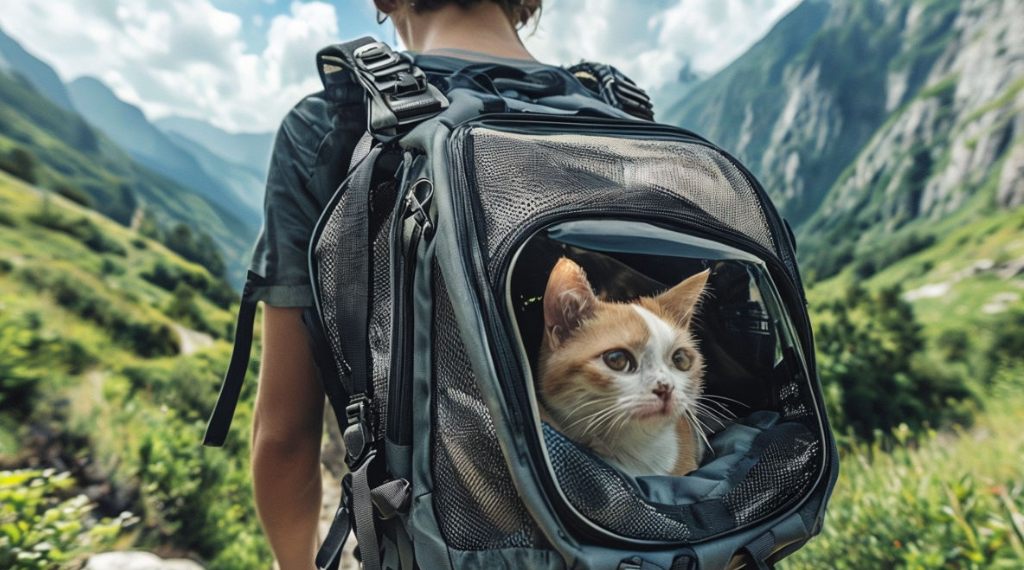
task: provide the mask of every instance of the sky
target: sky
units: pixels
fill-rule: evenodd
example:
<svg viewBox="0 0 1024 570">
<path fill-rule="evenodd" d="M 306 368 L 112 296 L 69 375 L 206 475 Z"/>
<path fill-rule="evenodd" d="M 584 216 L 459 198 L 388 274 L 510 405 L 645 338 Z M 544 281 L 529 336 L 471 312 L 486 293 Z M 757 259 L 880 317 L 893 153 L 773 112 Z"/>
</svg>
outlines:
<svg viewBox="0 0 1024 570">
<path fill-rule="evenodd" d="M 275 130 L 283 115 L 304 95 L 319 89 L 313 56 L 324 45 L 369 34 L 394 44 L 394 32 L 389 23 L 377 26 L 371 0 L 302 1 L 298 0 L 4 0 L 0 28 L 32 53 L 52 66 L 66 82 L 85 75 L 101 78 L 121 99 L 141 108 L 150 119 L 175 115 L 202 119 L 231 132 L 265 132 Z M 687 68 L 704 76 L 720 70 L 759 39 L 800 0 L 546 0 L 539 26 L 523 31 L 525 44 L 537 58 L 548 63 L 569 64 L 584 59 L 612 64 L 655 94 Z"/>
</svg>

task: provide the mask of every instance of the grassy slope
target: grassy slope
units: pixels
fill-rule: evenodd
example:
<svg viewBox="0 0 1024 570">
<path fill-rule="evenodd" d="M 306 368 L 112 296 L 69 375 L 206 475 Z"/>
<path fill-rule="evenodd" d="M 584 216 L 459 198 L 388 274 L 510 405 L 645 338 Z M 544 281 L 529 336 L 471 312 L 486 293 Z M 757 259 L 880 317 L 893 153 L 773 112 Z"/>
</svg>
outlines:
<svg viewBox="0 0 1024 570">
<path fill-rule="evenodd" d="M 835 277 L 814 285 L 807 294 L 812 306 L 838 298 L 848 286 L 856 282 L 870 289 L 898 286 L 905 292 L 919 292 L 926 286 L 948 286 L 948 292 L 934 296 L 912 297 L 916 315 L 924 326 L 926 335 L 933 338 L 950 329 L 967 329 L 973 332 L 982 332 L 992 316 L 991 311 L 1001 298 L 1018 300 L 1002 303 L 1007 308 L 1015 306 L 1024 309 L 1024 275 L 999 275 L 1015 262 L 1024 258 L 1024 208 L 992 213 L 986 216 L 973 215 L 969 206 L 959 215 L 942 221 L 933 228 L 939 238 L 932 246 L 900 260 L 864 280 L 858 280 L 851 266 Z M 995 264 L 991 269 L 985 269 L 989 263 Z"/>
<path fill-rule="evenodd" d="M 853 570 L 890 568 L 923 569 L 928 568 L 1017 570 L 1024 567 L 1024 450 L 1024 389 L 1018 382 L 1001 386 L 989 399 L 987 410 L 972 429 L 955 433 L 913 435 L 904 431 L 896 433 L 901 440 L 890 450 L 877 445 L 862 445 L 843 453 L 840 477 L 827 515 L 824 533 L 780 566 L 786 570 L 822 569 Z"/>
<path fill-rule="evenodd" d="M 268 552 L 253 509 L 248 471 L 248 428 L 255 382 L 246 385 L 226 449 L 205 450 L 199 443 L 231 351 L 228 338 L 235 314 L 196 294 L 191 300 L 217 338 L 199 336 L 198 348 L 189 355 L 179 354 L 177 333 L 185 325 L 166 315 L 175 295 L 143 278 L 158 263 L 185 274 L 210 276 L 205 269 L 182 259 L 162 246 L 79 205 L 0 173 L 0 342 L 7 351 L 0 360 L 0 375 L 12 369 L 35 382 L 35 396 L 20 409 L 0 405 L 0 465 L 19 466 L 34 463 L 40 438 L 27 435 L 44 433 L 69 466 L 87 458 L 92 476 L 98 472 L 121 493 L 134 498 L 127 507 L 142 519 L 121 538 L 120 547 L 137 546 L 197 557 L 215 569 L 238 569 L 269 566 Z M 32 219 L 45 209 L 51 217 L 81 224 L 84 218 L 106 239 L 106 251 L 98 251 L 69 234 L 42 227 Z M 118 333 L 127 324 L 161 339 L 168 333 L 174 344 L 142 355 L 137 341 Z"/>
</svg>

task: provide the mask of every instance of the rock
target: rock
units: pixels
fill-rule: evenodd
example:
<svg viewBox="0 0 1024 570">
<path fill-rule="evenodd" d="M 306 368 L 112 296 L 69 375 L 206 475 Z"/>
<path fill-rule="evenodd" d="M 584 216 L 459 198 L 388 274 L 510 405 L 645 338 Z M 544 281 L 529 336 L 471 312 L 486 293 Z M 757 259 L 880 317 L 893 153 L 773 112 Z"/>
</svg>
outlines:
<svg viewBox="0 0 1024 570">
<path fill-rule="evenodd" d="M 111 552 L 99 554 L 90 557 L 84 570 L 205 570 L 202 566 L 190 560 L 180 559 L 163 559 L 151 553 L 138 551 L 127 551 L 123 552 Z"/>
</svg>

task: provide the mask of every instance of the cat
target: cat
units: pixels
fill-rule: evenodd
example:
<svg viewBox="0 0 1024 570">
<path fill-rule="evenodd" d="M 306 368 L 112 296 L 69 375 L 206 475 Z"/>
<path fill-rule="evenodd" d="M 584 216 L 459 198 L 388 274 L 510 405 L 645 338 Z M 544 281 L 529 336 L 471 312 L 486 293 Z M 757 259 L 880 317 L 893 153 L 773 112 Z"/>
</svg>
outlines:
<svg viewBox="0 0 1024 570">
<path fill-rule="evenodd" d="M 639 298 L 629 303 L 609 302 L 597 298 L 581 267 L 563 256 L 551 272 L 543 299 L 545 329 L 538 364 L 538 389 L 541 417 L 565 436 L 585 446 L 630 476 L 683 475 L 697 468 L 703 452 L 697 429 L 696 411 L 703 386 L 703 361 L 690 327 L 707 282 L 710 269 L 692 276 L 658 296 Z"/>
</svg>

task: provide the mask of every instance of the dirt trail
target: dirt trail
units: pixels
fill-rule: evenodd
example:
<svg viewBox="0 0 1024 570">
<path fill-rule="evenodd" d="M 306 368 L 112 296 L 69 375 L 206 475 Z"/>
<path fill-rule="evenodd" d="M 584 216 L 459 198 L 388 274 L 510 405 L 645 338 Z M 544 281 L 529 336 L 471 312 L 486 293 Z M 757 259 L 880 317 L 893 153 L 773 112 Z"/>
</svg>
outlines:
<svg viewBox="0 0 1024 570">
<path fill-rule="evenodd" d="M 180 351 L 182 355 L 189 355 L 202 348 L 208 347 L 214 343 L 214 339 L 208 334 L 190 329 L 178 323 L 172 323 L 172 327 L 179 338 Z"/>
</svg>

